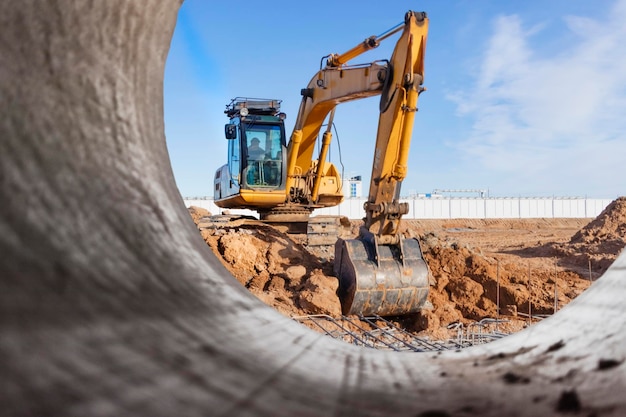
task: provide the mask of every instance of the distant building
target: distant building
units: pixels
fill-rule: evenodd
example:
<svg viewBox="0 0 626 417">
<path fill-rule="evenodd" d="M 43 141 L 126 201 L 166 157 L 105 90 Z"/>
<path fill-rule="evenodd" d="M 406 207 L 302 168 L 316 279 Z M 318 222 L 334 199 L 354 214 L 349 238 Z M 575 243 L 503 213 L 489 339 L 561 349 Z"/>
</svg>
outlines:
<svg viewBox="0 0 626 417">
<path fill-rule="evenodd" d="M 343 193 L 346 198 L 360 198 L 362 195 L 362 176 L 355 176 L 350 178 L 343 178 Z"/>
</svg>

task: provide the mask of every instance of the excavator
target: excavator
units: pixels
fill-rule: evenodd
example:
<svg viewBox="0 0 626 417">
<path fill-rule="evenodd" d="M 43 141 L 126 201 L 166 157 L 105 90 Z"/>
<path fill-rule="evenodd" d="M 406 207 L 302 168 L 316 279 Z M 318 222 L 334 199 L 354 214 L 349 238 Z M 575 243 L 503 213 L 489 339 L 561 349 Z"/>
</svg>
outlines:
<svg viewBox="0 0 626 417">
<path fill-rule="evenodd" d="M 426 306 L 429 287 L 429 272 L 417 238 L 404 238 L 399 231 L 401 217 L 408 212 L 408 204 L 399 201 L 401 184 L 407 173 L 408 157 L 419 93 L 423 92 L 424 58 L 428 27 L 427 13 L 407 11 L 404 21 L 378 36 L 371 36 L 343 54 L 331 54 L 323 58 L 326 62 L 301 92 L 302 100 L 289 142 L 286 141 L 284 121 L 286 116 L 280 110 L 281 100 L 237 97 L 226 106 L 225 114 L 230 118 L 225 127 L 225 136 L 228 141 L 228 163 L 215 172 L 214 199 L 216 206 L 227 209 L 250 209 L 258 211 L 260 221 L 285 223 L 306 222 L 315 218 L 310 215 L 316 209 L 335 206 L 343 201 L 341 173 L 327 158 L 332 139 L 331 129 L 337 105 L 353 100 L 380 95 L 378 131 L 374 150 L 368 200 L 364 205 L 364 223 L 355 239 L 336 239 L 334 250 L 334 272 L 339 280 L 338 295 L 344 315 L 378 316 L 396 316 L 417 312 Z M 400 35 L 390 59 L 349 66 L 349 61 L 366 52 L 379 46 L 381 42 L 400 31 Z"/>
</svg>

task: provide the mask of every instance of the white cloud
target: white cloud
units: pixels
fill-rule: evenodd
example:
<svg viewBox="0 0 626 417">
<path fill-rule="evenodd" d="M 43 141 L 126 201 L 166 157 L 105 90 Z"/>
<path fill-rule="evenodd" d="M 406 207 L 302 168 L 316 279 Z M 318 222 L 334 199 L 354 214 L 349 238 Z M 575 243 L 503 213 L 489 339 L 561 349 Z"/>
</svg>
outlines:
<svg viewBox="0 0 626 417">
<path fill-rule="evenodd" d="M 579 193 L 592 192 L 581 187 L 603 188 L 612 193 L 626 193 L 626 180 L 621 178 L 624 174 L 612 172 L 626 161 L 626 26 L 626 0 L 616 2 L 605 20 L 594 20 L 587 17 L 563 16 L 571 42 L 562 50 L 550 56 L 541 53 L 541 42 L 545 26 L 526 28 L 519 16 L 499 16 L 493 23 L 493 32 L 483 57 L 480 69 L 469 92 L 457 94 L 452 99 L 457 102 L 459 115 L 473 119 L 473 127 L 469 136 L 457 145 L 461 152 L 484 169 L 493 170 L 496 175 L 509 176 L 511 181 L 525 181 L 534 186 L 538 192 L 580 189 Z"/>
</svg>

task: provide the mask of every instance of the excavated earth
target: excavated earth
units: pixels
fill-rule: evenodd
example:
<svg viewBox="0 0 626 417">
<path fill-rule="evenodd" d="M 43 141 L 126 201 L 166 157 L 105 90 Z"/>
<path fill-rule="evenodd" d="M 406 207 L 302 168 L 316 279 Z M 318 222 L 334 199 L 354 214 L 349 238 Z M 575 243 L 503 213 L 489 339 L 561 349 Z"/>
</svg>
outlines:
<svg viewBox="0 0 626 417">
<path fill-rule="evenodd" d="M 405 236 L 419 238 L 432 276 L 429 297 L 434 309 L 394 319 L 397 324 L 422 337 L 443 340 L 453 337 L 455 324 L 466 325 L 487 318 L 500 318 L 499 330 L 512 333 L 525 327 L 534 320 L 553 313 L 580 294 L 609 267 L 626 244 L 626 196 L 613 201 L 596 219 L 487 219 L 405 220 L 401 229 Z M 340 317 L 341 311 L 336 292 L 338 284 L 332 272 L 332 258 L 306 247 L 305 236 L 289 234 L 259 222 L 242 221 L 218 228 L 200 227 L 200 233 L 211 249 L 238 281 L 264 302 L 289 317 L 319 314 Z M 190 213 L 197 225 L 211 213 L 198 207 L 189 207 Z M 362 221 L 351 221 L 351 227 L 342 231 L 342 237 L 355 237 Z"/>
</svg>

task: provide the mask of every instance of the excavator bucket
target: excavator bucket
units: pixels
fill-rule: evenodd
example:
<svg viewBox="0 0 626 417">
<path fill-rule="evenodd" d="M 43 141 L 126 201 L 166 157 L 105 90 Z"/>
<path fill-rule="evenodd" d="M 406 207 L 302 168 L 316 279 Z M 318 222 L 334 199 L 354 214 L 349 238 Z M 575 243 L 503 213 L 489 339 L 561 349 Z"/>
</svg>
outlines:
<svg viewBox="0 0 626 417">
<path fill-rule="evenodd" d="M 420 311 L 426 305 L 429 288 L 429 273 L 418 240 L 414 238 L 400 239 L 399 243 L 394 245 L 379 244 L 374 234 L 362 229 L 358 239 L 339 239 L 335 246 L 334 272 L 339 279 L 338 295 L 340 300 L 343 314 L 365 316 L 374 315 L 387 316 L 402 315 Z"/>
</svg>

